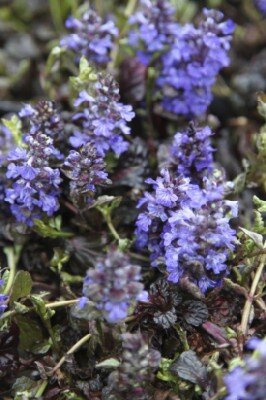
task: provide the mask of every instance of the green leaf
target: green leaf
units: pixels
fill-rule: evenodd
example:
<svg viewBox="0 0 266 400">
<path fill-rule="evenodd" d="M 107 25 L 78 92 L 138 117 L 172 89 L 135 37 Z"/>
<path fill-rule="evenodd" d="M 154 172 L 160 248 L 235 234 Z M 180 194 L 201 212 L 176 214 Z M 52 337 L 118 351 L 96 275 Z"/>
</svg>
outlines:
<svg viewBox="0 0 266 400">
<path fill-rule="evenodd" d="M 30 308 L 18 302 L 14 302 L 14 303 L 13 307 L 17 314 L 27 314 L 25 313 L 29 312 Z"/>
<path fill-rule="evenodd" d="M 107 217 L 111 215 L 112 211 L 117 208 L 118 208 L 122 200 L 122 197 L 106 196 L 101 196 L 102 198 L 104 197 L 103 202 L 97 205 L 96 206 L 96 207 L 103 215 Z M 98 200 L 101 201 L 100 197 Z"/>
<path fill-rule="evenodd" d="M 65 252 L 66 251 L 62 249 L 57 247 L 58 248 L 54 248 L 54 253 L 53 257 L 51 261 L 51 267 L 59 272 L 62 270 L 63 264 L 67 262 L 69 259 L 69 253 Z"/>
<path fill-rule="evenodd" d="M 31 294 L 32 284 L 32 280 L 30 275 L 29 272 L 20 270 L 22 271 L 18 271 L 15 277 L 10 298 L 10 302 L 12 303 L 16 301 L 21 298 L 26 297 Z"/>
<path fill-rule="evenodd" d="M 132 241 L 126 238 L 122 239 L 120 238 L 118 243 L 118 247 L 120 251 L 124 252 L 125 251 L 131 246 L 132 242 Z"/>
<path fill-rule="evenodd" d="M 40 296 L 36 295 L 32 295 L 30 298 L 33 304 L 35 310 L 43 320 L 49 320 L 55 313 L 55 311 L 47 308 L 45 306 L 45 302 Z"/>
<path fill-rule="evenodd" d="M 160 368 L 157 374 L 157 378 L 163 381 L 168 382 L 172 382 L 177 383 L 177 378 L 171 373 L 170 368 L 173 363 L 173 360 L 164 358 L 161 361 Z"/>
<path fill-rule="evenodd" d="M 261 116 L 266 120 L 266 95 L 264 94 L 263 94 L 258 97 L 258 111 Z"/>
<path fill-rule="evenodd" d="M 39 385 L 39 382 L 37 382 L 25 376 L 16 379 L 15 383 L 13 384 L 12 389 L 14 396 L 14 400 L 26 400 L 35 398 Z"/>
<path fill-rule="evenodd" d="M 29 351 L 31 351 L 33 347 L 42 342 L 43 340 L 43 334 L 42 330 L 40 326 L 36 321 L 32 319 L 27 316 L 21 315 L 16 315 L 15 319 L 20 331 L 19 338 L 19 346 L 20 350 Z"/>
<path fill-rule="evenodd" d="M 240 227 L 239 229 L 255 243 L 257 247 L 261 248 L 262 250 L 263 246 L 263 237 L 262 235 L 248 230 L 244 228 Z"/>
<path fill-rule="evenodd" d="M 20 144 L 22 135 L 22 125 L 21 121 L 18 117 L 17 115 L 13 115 L 10 120 L 4 119 L 2 119 L 3 124 L 9 129 L 13 136 L 14 140 L 16 144 Z"/>
<path fill-rule="evenodd" d="M 97 364 L 96 367 L 97 368 L 117 368 L 120 364 L 119 360 L 118 360 L 114 358 L 110 358 L 108 359 L 107 359 L 102 362 Z"/>
<path fill-rule="evenodd" d="M 88 90 L 91 82 L 95 82 L 97 79 L 97 75 L 94 70 L 92 66 L 89 63 L 87 59 L 83 56 L 80 61 L 79 68 L 79 75 L 74 77 L 70 77 L 69 82 L 71 91 L 74 97 L 81 91 L 84 90 Z"/>
<path fill-rule="evenodd" d="M 58 216 L 57 218 L 49 220 L 49 223 L 47 224 L 41 220 L 39 220 L 35 219 L 34 223 L 35 221 L 34 229 L 40 236 L 45 237 L 53 238 L 64 237 L 70 237 L 74 235 L 70 232 L 67 232 L 61 231 L 61 220 Z"/>
<path fill-rule="evenodd" d="M 259 212 L 261 213 L 266 212 L 266 201 L 264 200 L 259 199 L 257 196 L 254 196 L 253 199 L 254 204 Z"/>
</svg>

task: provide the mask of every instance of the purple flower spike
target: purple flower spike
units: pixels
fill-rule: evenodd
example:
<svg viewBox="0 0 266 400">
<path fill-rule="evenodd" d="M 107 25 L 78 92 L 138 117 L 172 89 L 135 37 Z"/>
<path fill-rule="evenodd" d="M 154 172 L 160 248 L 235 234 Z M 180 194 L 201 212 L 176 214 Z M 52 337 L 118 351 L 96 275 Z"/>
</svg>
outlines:
<svg viewBox="0 0 266 400">
<path fill-rule="evenodd" d="M 83 295 L 95 303 L 95 307 L 102 312 L 104 317 L 108 322 L 113 323 L 119 322 L 127 316 L 127 313 L 132 301 L 136 301 L 143 290 L 143 286 L 140 282 L 140 267 L 131 264 L 129 258 L 124 254 L 112 248 L 108 253 L 105 258 L 100 258 L 96 263 L 95 268 L 89 270 L 84 282 L 83 291 Z"/>
<path fill-rule="evenodd" d="M 120 98 L 118 85 L 111 76 L 99 73 L 97 82 L 91 83 L 89 94 L 86 90 L 81 91 L 77 99 L 75 100 L 74 105 L 77 109 L 77 113 L 73 116 L 73 122 L 78 126 L 74 133 L 70 138 L 70 142 L 73 147 L 78 148 L 88 143 L 92 143 L 100 156 L 105 156 L 106 153 L 111 150 L 118 156 L 127 150 L 128 146 L 128 142 L 123 139 L 123 136 L 130 134 L 130 129 L 127 124 L 132 120 L 135 115 L 130 105 L 125 105 L 118 101 Z"/>
<path fill-rule="evenodd" d="M 65 47 L 74 52 L 77 56 L 77 62 L 84 55 L 88 60 L 100 65 L 106 65 L 110 60 L 110 53 L 114 45 L 114 40 L 118 35 L 118 30 L 112 20 L 104 22 L 94 10 L 90 9 L 85 12 L 80 20 L 73 17 L 69 17 L 66 22 L 66 28 L 73 32 L 73 33 L 66 36 L 61 40 L 61 46 Z"/>
<path fill-rule="evenodd" d="M 176 133 L 174 137 L 173 143 L 170 149 L 171 161 L 177 167 L 177 172 L 191 178 L 192 181 L 198 182 L 202 175 L 212 172 L 213 168 L 213 155 L 214 149 L 211 147 L 210 138 L 213 134 L 209 127 L 197 128 L 192 124 L 186 131 Z"/>
<path fill-rule="evenodd" d="M 62 169 L 63 173 L 70 179 L 70 195 L 71 199 L 77 206 L 92 202 L 93 197 L 96 191 L 97 186 L 105 185 L 111 183 L 105 170 L 105 164 L 102 157 L 98 155 L 96 150 L 92 144 L 88 143 L 82 147 L 79 151 L 71 150 L 64 163 Z"/>
<path fill-rule="evenodd" d="M 141 0 L 140 4 L 141 4 L 140 8 L 129 20 L 130 24 L 137 27 L 136 31 L 132 29 L 129 35 L 129 42 L 131 46 L 140 48 L 137 54 L 143 64 L 148 65 L 156 53 L 164 51 L 166 47 L 173 43 L 176 34 L 179 26 L 174 20 L 174 9 L 168 0 Z"/>
<path fill-rule="evenodd" d="M 221 69 L 228 66 L 230 61 L 228 55 L 234 29 L 234 23 L 230 20 L 223 22 L 223 15 L 220 11 L 204 9 L 202 19 L 198 27 L 196 27 L 191 24 L 187 24 L 179 28 L 174 44 L 170 47 L 169 51 L 162 56 L 162 67 L 157 82 L 158 87 L 163 93 L 162 107 L 167 111 L 174 114 L 183 115 L 189 118 L 205 113 L 212 99 L 211 89 L 216 80 L 216 78 Z"/>
<path fill-rule="evenodd" d="M 262 339 L 252 338 L 247 346 L 255 351 L 251 356 L 247 356 L 243 361 L 243 365 L 234 368 L 230 373 L 225 376 L 224 380 L 227 388 L 228 394 L 225 400 L 264 400 L 266 391 L 266 338 Z"/>
<path fill-rule="evenodd" d="M 24 118 L 30 118 L 29 126 L 29 130 L 24 139 L 29 149 L 19 147 L 9 152 L 8 159 L 10 162 L 8 166 L 6 176 L 12 181 L 12 185 L 5 190 L 5 201 L 9 203 L 11 211 L 18 221 L 32 227 L 35 218 L 39 219 L 44 214 L 51 216 L 59 209 L 59 203 L 58 199 L 60 192 L 59 186 L 61 181 L 59 169 L 50 166 L 51 162 L 60 157 L 60 153 L 54 148 L 53 139 L 59 135 L 62 129 L 59 115 L 56 111 L 53 103 L 48 101 L 40 101 L 35 108 L 26 105 L 20 114 Z"/>
<path fill-rule="evenodd" d="M 236 233 L 229 224 L 228 212 L 235 213 L 235 202 L 227 202 L 222 199 L 224 193 L 218 188 L 216 192 L 215 182 L 209 183 L 206 177 L 204 181 L 206 187 L 202 188 L 195 184 L 191 184 L 189 178 L 185 178 L 181 175 L 172 174 L 165 168 L 156 180 L 150 179 L 146 182 L 152 185 L 152 192 L 146 193 L 139 203 L 141 212 L 136 223 L 137 247 L 142 248 L 147 247 L 150 253 L 151 265 L 155 267 L 165 264 L 168 275 L 168 281 L 178 283 L 181 277 L 187 277 L 194 283 L 198 285 L 202 292 L 219 285 L 223 276 L 227 274 L 226 261 L 236 242 Z"/>
</svg>

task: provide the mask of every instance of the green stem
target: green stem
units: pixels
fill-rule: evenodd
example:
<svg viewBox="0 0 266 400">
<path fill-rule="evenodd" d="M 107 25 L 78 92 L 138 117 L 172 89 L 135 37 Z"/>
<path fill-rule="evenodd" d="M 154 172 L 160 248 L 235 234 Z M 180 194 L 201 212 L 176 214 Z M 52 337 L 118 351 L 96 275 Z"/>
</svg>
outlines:
<svg viewBox="0 0 266 400">
<path fill-rule="evenodd" d="M 80 300 L 78 299 L 72 299 L 74 300 L 69 300 L 54 302 L 49 303 L 45 304 L 45 308 L 50 309 L 54 309 L 65 306 L 70 306 L 75 304 Z M 9 317 L 16 315 L 18 312 L 15 310 L 11 310 L 6 312 L 0 317 L 0 320 Z M 27 312 L 31 312 L 34 311 L 34 307 L 30 307 Z"/>
<path fill-rule="evenodd" d="M 42 397 L 43 394 L 48 384 L 48 380 L 44 380 L 41 384 L 36 393 L 35 398 L 39 398 Z"/>
<path fill-rule="evenodd" d="M 138 0 L 129 0 L 124 12 L 124 14 L 127 18 L 132 15 L 135 10 L 136 6 L 137 6 Z"/>
<path fill-rule="evenodd" d="M 210 398 L 210 400 L 218 400 L 222 398 L 224 398 L 225 394 L 226 396 L 227 391 L 225 387 L 222 387 L 215 395 Z"/>
<path fill-rule="evenodd" d="M 9 268 L 9 274 L 7 282 L 5 289 L 3 293 L 7 296 L 11 291 L 16 272 L 16 268 L 18 260 L 19 260 L 20 252 L 21 248 L 18 248 L 17 251 L 12 247 L 8 247 L 4 248 L 4 250 L 5 255 L 6 253 L 7 260 L 7 264 Z"/>
<path fill-rule="evenodd" d="M 58 363 L 53 369 L 51 373 L 52 374 L 58 369 L 59 369 L 66 360 L 67 356 L 72 354 L 75 352 L 88 341 L 89 341 L 92 335 L 90 334 L 88 334 L 83 337 L 76 343 L 67 351 L 66 355 L 63 356 Z"/>
<path fill-rule="evenodd" d="M 113 224 L 111 219 L 110 215 L 106 215 L 105 218 L 107 225 L 110 231 L 114 238 L 118 241 L 120 240 L 120 237 Z"/>
<path fill-rule="evenodd" d="M 60 0 L 49 0 L 49 2 L 50 10 L 54 25 L 57 31 L 62 32 L 64 29 L 64 25 L 62 19 L 61 8 L 61 4 Z"/>
<path fill-rule="evenodd" d="M 176 325 L 174 327 L 175 329 L 178 334 L 179 338 L 183 345 L 185 351 L 189 350 L 190 349 L 189 345 L 187 341 L 187 336 L 185 330 L 182 330 L 184 329 L 180 327 L 182 326 Z"/>
<path fill-rule="evenodd" d="M 149 257 L 144 256 L 136 253 L 130 252 L 128 252 L 129 256 L 137 260 L 144 261 L 149 263 L 150 261 Z"/>
<path fill-rule="evenodd" d="M 116 44 L 113 49 L 111 56 L 112 61 L 111 61 L 109 66 L 110 70 L 110 71 L 114 71 L 118 61 L 119 51 L 119 42 L 123 37 L 125 34 L 127 30 L 128 19 L 130 15 L 134 12 L 138 2 L 138 0 L 128 0 L 128 2 L 124 12 L 124 17 L 125 15 L 126 20 L 122 27 L 121 27 L 119 36 L 118 36 Z"/>
<path fill-rule="evenodd" d="M 245 335 L 247 334 L 248 327 L 251 310 L 252 305 L 256 291 L 258 285 L 265 265 L 266 258 L 266 254 L 263 254 L 261 257 L 260 263 L 254 277 L 249 294 L 248 298 L 247 298 L 243 311 L 241 323 L 241 330 L 244 336 Z M 264 244 L 264 250 L 266 247 L 266 241 Z"/>
</svg>

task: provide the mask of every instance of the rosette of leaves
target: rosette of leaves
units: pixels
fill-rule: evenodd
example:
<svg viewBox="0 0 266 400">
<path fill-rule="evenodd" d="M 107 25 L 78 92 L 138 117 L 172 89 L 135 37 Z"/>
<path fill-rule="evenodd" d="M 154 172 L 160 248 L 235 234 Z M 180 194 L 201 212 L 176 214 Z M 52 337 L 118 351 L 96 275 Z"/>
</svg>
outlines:
<svg viewBox="0 0 266 400">
<path fill-rule="evenodd" d="M 149 290 L 147 302 L 140 302 L 136 310 L 136 313 L 139 319 L 141 319 L 144 326 L 148 326 L 152 325 L 164 330 L 172 328 L 177 324 L 182 325 L 186 328 L 199 326 L 207 320 L 208 312 L 206 305 L 201 301 L 193 299 L 186 294 L 180 291 L 180 290 L 177 286 L 170 283 L 165 279 L 161 278 L 151 285 Z"/>
</svg>

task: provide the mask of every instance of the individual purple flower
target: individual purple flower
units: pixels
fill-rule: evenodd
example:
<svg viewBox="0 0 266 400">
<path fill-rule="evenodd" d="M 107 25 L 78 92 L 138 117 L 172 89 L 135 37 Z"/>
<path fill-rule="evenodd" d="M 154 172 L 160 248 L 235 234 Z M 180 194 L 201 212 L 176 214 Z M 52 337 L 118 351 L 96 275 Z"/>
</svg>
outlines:
<svg viewBox="0 0 266 400">
<path fill-rule="evenodd" d="M 139 282 L 141 278 L 140 274 L 141 268 L 138 266 L 132 264 L 127 256 L 112 247 L 106 255 L 106 257 L 98 259 L 94 268 L 88 270 L 87 276 L 84 281 L 83 292 L 84 297 L 95 303 L 95 307 L 101 312 L 106 320 L 111 323 L 115 323 L 120 321 L 126 317 L 130 306 L 133 301 L 136 301 L 143 291 L 143 284 Z"/>
<path fill-rule="evenodd" d="M 30 118 L 29 129 L 24 138 L 26 147 L 18 147 L 10 151 L 8 157 L 9 163 L 7 169 L 6 175 L 12 184 L 5 192 L 6 196 L 5 199 L 10 205 L 11 211 L 18 221 L 30 226 L 34 225 L 34 219 L 39 219 L 44 214 L 51 216 L 59 209 L 59 203 L 58 199 L 60 192 L 59 186 L 61 181 L 59 169 L 49 165 L 60 156 L 59 152 L 54 148 L 52 135 L 53 137 L 61 130 L 61 126 L 59 122 L 59 116 L 55 114 L 55 110 L 51 102 L 42 101 L 34 108 L 27 106 L 22 113 L 25 118 L 26 114 Z"/>
<path fill-rule="evenodd" d="M 222 68 L 228 66 L 230 61 L 228 55 L 234 29 L 234 23 L 230 20 L 223 22 L 223 14 L 216 10 L 212 10 L 204 9 L 202 18 L 197 28 L 191 24 L 187 24 L 179 28 L 174 43 L 170 47 L 169 51 L 162 56 L 159 76 L 157 80 L 157 85 L 162 94 L 162 107 L 168 112 L 179 115 L 183 115 L 189 118 L 205 113 L 212 99 L 212 87 L 216 80 L 218 74 Z"/>
<path fill-rule="evenodd" d="M 264 0 L 254 0 L 254 3 L 259 12 L 264 16 L 262 17 L 266 17 L 266 1 Z"/>
<path fill-rule="evenodd" d="M 107 185 L 111 182 L 108 178 L 108 174 L 105 170 L 105 164 L 103 158 L 97 154 L 96 150 L 92 144 L 88 143 L 82 147 L 79 151 L 71 150 L 69 154 L 66 158 L 62 167 L 63 172 L 70 180 L 70 195 L 71 199 L 75 205 L 80 206 L 91 202 L 96 191 L 97 186 Z"/>
<path fill-rule="evenodd" d="M 178 173 L 190 178 L 194 183 L 194 181 L 198 182 L 203 176 L 212 172 L 214 167 L 213 162 L 213 154 L 214 150 L 210 144 L 210 137 L 214 134 L 208 126 L 204 127 L 195 127 L 194 124 L 190 124 L 189 128 L 185 131 L 176 133 L 173 140 L 173 143 L 170 149 L 171 164 L 175 165 Z"/>
<path fill-rule="evenodd" d="M 13 136 L 9 129 L 5 126 L 1 124 L 0 125 L 0 167 L 2 167 L 6 164 L 7 160 L 8 153 L 15 145 Z"/>
<path fill-rule="evenodd" d="M 266 338 L 262 339 L 252 338 L 248 344 L 249 348 L 254 350 L 253 354 L 244 358 L 244 359 L 241 365 L 235 368 L 225 376 L 224 381 L 227 388 L 228 394 L 225 400 L 264 400 L 266 391 Z"/>
<path fill-rule="evenodd" d="M 166 47 L 173 43 L 175 35 L 178 29 L 178 25 L 174 20 L 174 15 L 175 11 L 169 1 L 165 0 L 141 0 L 139 9 L 135 14 L 130 17 L 129 22 L 132 25 L 137 29 L 132 28 L 129 34 L 129 44 L 136 48 L 140 48 L 137 53 L 139 59 L 147 66 L 157 53 L 159 54 L 166 49 Z"/>
<path fill-rule="evenodd" d="M 77 99 L 75 100 L 74 105 L 77 109 L 77 111 L 73 118 L 73 121 L 77 127 L 74 132 L 73 136 L 70 137 L 70 143 L 74 148 L 78 148 L 87 143 L 92 143 L 95 147 L 100 156 L 104 156 L 110 149 L 118 156 L 127 150 L 128 144 L 122 136 L 130 134 L 130 129 L 127 124 L 133 119 L 134 113 L 131 106 L 122 104 L 119 100 L 120 98 L 118 85 L 111 76 L 100 73 L 97 78 L 97 82 L 91 82 L 89 94 L 86 90 L 81 91 Z"/>
<path fill-rule="evenodd" d="M 69 17 L 66 22 L 66 28 L 72 32 L 74 32 L 64 37 L 61 41 L 61 46 L 65 47 L 74 52 L 77 56 L 77 62 L 84 55 L 88 60 L 100 65 L 107 64 L 110 60 L 110 53 L 114 45 L 114 41 L 118 34 L 118 30 L 113 21 L 109 20 L 105 21 L 93 10 L 89 9 L 83 15 L 81 19 L 77 19 L 72 16 Z"/>
<path fill-rule="evenodd" d="M 226 261 L 236 242 L 236 232 L 230 227 L 228 213 L 236 215 L 236 203 L 222 200 L 222 194 L 219 187 L 215 192 L 215 182 L 209 183 L 206 177 L 204 183 L 205 187 L 201 188 L 195 184 L 191 184 L 189 179 L 175 173 L 171 174 L 166 168 L 156 180 L 148 179 L 147 183 L 152 185 L 153 191 L 145 194 L 137 206 L 142 209 L 136 224 L 136 233 L 137 237 L 136 244 L 139 248 L 147 247 L 150 253 L 151 265 L 155 267 L 165 264 L 168 274 L 168 280 L 176 283 L 183 277 L 187 277 L 194 283 L 198 285 L 202 292 L 219 285 L 221 279 L 227 272 Z"/>
<path fill-rule="evenodd" d="M 5 200 L 5 191 L 8 185 L 8 181 L 5 172 L 7 167 L 8 161 L 8 156 L 9 152 L 15 148 L 15 144 L 13 136 L 9 129 L 5 125 L 0 124 L 0 209 L 2 214 L 9 215 L 9 208 L 7 204 L 4 200 Z"/>
<path fill-rule="evenodd" d="M 7 303 L 9 298 L 7 295 L 0 293 L 0 317 L 3 314 L 7 307 Z M 4 283 L 2 279 L 0 279 L 0 291 L 1 289 L 2 288 Z"/>
<path fill-rule="evenodd" d="M 149 347 L 147 339 L 139 332 L 133 334 L 129 333 L 122 334 L 122 354 L 120 364 L 117 370 L 111 373 L 108 378 L 107 395 L 104 399 L 113 400 L 146 400 L 151 398 L 150 396 L 152 393 L 151 383 L 154 379 L 154 373 L 159 366 L 161 359 L 161 354 L 156 350 Z"/>
<path fill-rule="evenodd" d="M 30 129 L 30 134 L 33 135 L 39 131 L 43 134 L 56 139 L 60 136 L 63 129 L 62 122 L 59 114 L 57 110 L 54 102 L 46 100 L 41 100 L 34 107 L 28 104 L 25 105 L 19 113 L 20 118 L 29 123 Z"/>
</svg>

